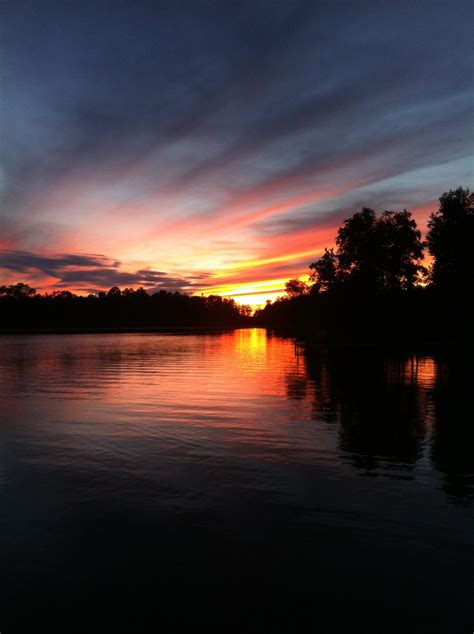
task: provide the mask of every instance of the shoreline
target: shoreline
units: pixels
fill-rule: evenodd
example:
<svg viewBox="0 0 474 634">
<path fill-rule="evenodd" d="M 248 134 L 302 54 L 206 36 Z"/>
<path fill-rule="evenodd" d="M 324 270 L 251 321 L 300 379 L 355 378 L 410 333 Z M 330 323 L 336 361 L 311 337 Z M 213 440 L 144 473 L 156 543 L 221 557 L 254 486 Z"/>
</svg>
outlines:
<svg viewBox="0 0 474 634">
<path fill-rule="evenodd" d="M 265 330 L 269 335 L 294 340 L 295 349 L 303 350 L 342 349 L 355 349 L 410 350 L 435 348 L 440 349 L 453 349 L 462 347 L 469 349 L 474 348 L 474 341 L 470 339 L 466 340 L 420 340 L 400 341 L 374 340 L 359 341 L 341 340 L 326 340 L 300 332 L 289 329 L 278 329 L 270 328 L 260 324 L 243 324 L 241 325 L 207 326 L 161 326 L 139 327 L 55 328 L 0 329 L 0 336 L 25 335 L 82 335 L 125 334 L 210 334 L 245 329 L 258 329 Z"/>
</svg>

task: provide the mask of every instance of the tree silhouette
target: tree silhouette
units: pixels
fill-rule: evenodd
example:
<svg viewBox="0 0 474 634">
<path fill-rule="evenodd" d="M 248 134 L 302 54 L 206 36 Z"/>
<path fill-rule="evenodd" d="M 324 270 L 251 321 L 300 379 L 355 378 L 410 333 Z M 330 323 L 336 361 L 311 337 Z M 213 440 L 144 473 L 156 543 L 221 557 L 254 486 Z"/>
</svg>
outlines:
<svg viewBox="0 0 474 634">
<path fill-rule="evenodd" d="M 313 282 L 314 289 L 318 292 L 322 291 L 323 292 L 333 290 L 336 286 L 338 282 L 338 256 L 335 254 L 333 249 L 328 249 L 326 248 L 323 256 L 317 261 L 309 265 L 309 268 L 313 271 L 310 275 L 310 281 Z"/>
<path fill-rule="evenodd" d="M 293 278 L 289 280 L 285 283 L 285 288 L 287 295 L 291 298 L 300 297 L 308 292 L 308 285 L 303 281 L 297 278 Z"/>
<path fill-rule="evenodd" d="M 468 189 L 459 188 L 440 197 L 440 210 L 431 215 L 427 243 L 434 258 L 429 285 L 422 284 L 427 278 L 427 271 L 422 265 L 425 245 L 415 221 L 408 211 L 386 211 L 379 215 L 367 207 L 345 220 L 337 232 L 335 248 L 326 249 L 322 257 L 310 265 L 310 286 L 307 293 L 299 293 L 298 280 L 288 280 L 287 295 L 255 312 L 255 323 L 277 329 L 288 330 L 323 341 L 350 343 L 383 342 L 397 345 L 420 342 L 466 343 L 472 341 L 474 260 L 469 250 L 474 242 L 474 198 Z M 420 320 L 422 314 L 430 318 Z"/>
<path fill-rule="evenodd" d="M 135 290 L 129 288 L 122 291 L 117 287 L 112 287 L 108 292 L 100 291 L 96 294 L 90 294 L 86 297 L 78 296 L 66 290 L 56 291 L 51 294 L 38 294 L 26 284 L 20 284 L 0 287 L 0 329 L 19 331 L 27 329 L 62 330 L 103 329 L 124 329 L 166 327 L 227 327 L 248 325 L 251 321 L 249 306 L 240 306 L 233 300 L 218 296 L 198 297 L 177 293 L 173 293 L 162 290 L 152 295 L 148 293 L 142 288 Z"/>
<path fill-rule="evenodd" d="M 431 280 L 434 286 L 442 290 L 455 289 L 466 291 L 473 288 L 474 280 L 474 261 L 472 251 L 474 244 L 474 194 L 467 188 L 460 187 L 455 190 L 451 190 L 440 197 L 440 206 L 438 211 L 432 213 L 428 223 L 427 244 L 430 252 L 434 259 L 431 269 Z"/>
<path fill-rule="evenodd" d="M 22 283 L 18 283 L 14 285 L 4 286 L 6 285 L 0 286 L 0 297 L 19 299 L 31 298 L 35 296 L 36 290 L 32 288 L 27 284 Z"/>
<path fill-rule="evenodd" d="M 423 246 L 421 235 L 411 214 L 405 210 L 400 212 L 386 211 L 378 217 L 371 208 L 365 208 L 346 220 L 338 231 L 336 239 L 337 251 L 325 249 L 325 253 L 320 260 L 310 264 L 311 278 L 317 291 L 331 291 L 339 285 L 349 283 L 358 290 L 371 291 L 389 291 L 413 288 L 424 269 L 419 262 L 423 257 Z"/>
<path fill-rule="evenodd" d="M 387 291 L 414 288 L 419 274 L 424 271 L 419 261 L 423 258 L 423 245 L 421 239 L 421 233 L 410 213 L 405 210 L 400 212 L 386 211 L 378 217 L 372 209 L 365 208 L 345 221 L 336 238 L 338 262 L 340 270 L 339 274 L 342 279 L 354 282 L 359 286 L 368 290 L 378 291 L 382 290 Z"/>
</svg>

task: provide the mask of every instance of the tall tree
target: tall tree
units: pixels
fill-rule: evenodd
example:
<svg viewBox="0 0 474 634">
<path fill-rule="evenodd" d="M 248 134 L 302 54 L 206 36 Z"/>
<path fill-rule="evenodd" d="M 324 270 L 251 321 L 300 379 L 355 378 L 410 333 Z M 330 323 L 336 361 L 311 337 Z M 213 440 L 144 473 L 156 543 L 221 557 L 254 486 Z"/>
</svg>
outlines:
<svg viewBox="0 0 474 634">
<path fill-rule="evenodd" d="M 408 289 L 414 287 L 424 269 L 420 263 L 423 256 L 423 245 L 420 232 L 410 213 L 405 210 L 400 212 L 386 211 L 378 217 L 371 208 L 365 208 L 346 220 L 338 231 L 336 241 L 337 251 L 325 249 L 325 254 L 317 261 L 310 265 L 312 282 L 316 291 L 327 291 L 348 284 L 360 290 L 373 291 Z"/>
<path fill-rule="evenodd" d="M 431 214 L 428 224 L 427 243 L 430 253 L 434 258 L 431 270 L 431 280 L 434 286 L 441 289 L 462 289 L 466 291 L 474 289 L 474 257 L 472 251 L 474 244 L 474 194 L 467 188 L 460 187 L 455 190 L 451 190 L 440 197 L 440 205 L 439 210 Z"/>
</svg>

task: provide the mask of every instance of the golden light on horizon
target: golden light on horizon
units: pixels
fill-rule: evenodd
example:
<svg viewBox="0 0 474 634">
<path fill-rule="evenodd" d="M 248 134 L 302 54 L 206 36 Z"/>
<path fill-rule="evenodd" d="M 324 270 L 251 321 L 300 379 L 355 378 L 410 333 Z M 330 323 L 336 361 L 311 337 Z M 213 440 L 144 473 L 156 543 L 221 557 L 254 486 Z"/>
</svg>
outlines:
<svg viewBox="0 0 474 634">
<path fill-rule="evenodd" d="M 290 262 L 304 258 L 318 257 L 323 253 L 324 249 L 320 248 L 316 249 L 312 249 L 294 253 L 286 253 L 276 256 L 245 261 L 231 266 L 230 270 L 237 272 L 241 270 L 244 270 L 281 262 Z M 228 275 L 229 271 L 222 267 L 221 271 L 215 274 L 215 279 Z"/>
<path fill-rule="evenodd" d="M 264 306 L 268 300 L 273 301 L 285 294 L 285 285 L 289 278 L 278 278 L 278 279 L 250 282 L 243 284 L 235 283 L 214 287 L 205 291 L 204 295 L 209 295 L 214 294 L 233 299 L 238 303 L 244 305 L 250 305 L 252 308 L 257 309 Z M 297 276 L 297 278 L 308 282 L 309 276 Z"/>
<path fill-rule="evenodd" d="M 275 280 L 276 285 L 271 285 L 267 288 L 258 288 L 263 284 L 259 281 L 252 284 L 238 285 L 240 284 L 231 284 L 224 287 L 218 287 L 205 290 L 204 296 L 215 295 L 219 295 L 225 298 L 232 299 L 239 304 L 244 305 L 250 305 L 254 310 L 264 306 L 268 300 L 274 301 L 285 293 L 284 280 Z"/>
</svg>

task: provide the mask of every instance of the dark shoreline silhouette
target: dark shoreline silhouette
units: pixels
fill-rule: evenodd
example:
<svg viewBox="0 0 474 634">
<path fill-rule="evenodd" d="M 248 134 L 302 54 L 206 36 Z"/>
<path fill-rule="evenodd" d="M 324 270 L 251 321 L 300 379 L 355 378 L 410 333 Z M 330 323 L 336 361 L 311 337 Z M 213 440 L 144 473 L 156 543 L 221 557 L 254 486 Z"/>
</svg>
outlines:
<svg viewBox="0 0 474 634">
<path fill-rule="evenodd" d="M 10 334 L 24 332 L 58 333 L 89 332 L 138 332 L 189 329 L 216 329 L 242 327 L 251 323 L 250 309 L 220 296 L 197 297 L 163 291 L 150 295 L 142 288 L 121 290 L 115 286 L 107 292 L 100 291 L 97 295 L 90 294 L 86 297 L 78 296 L 68 291 L 62 291 L 51 294 L 38 294 L 26 284 L 20 283 L 9 287 L 0 287 L 0 332 Z"/>
</svg>

